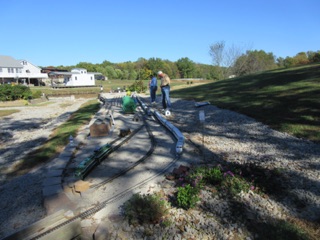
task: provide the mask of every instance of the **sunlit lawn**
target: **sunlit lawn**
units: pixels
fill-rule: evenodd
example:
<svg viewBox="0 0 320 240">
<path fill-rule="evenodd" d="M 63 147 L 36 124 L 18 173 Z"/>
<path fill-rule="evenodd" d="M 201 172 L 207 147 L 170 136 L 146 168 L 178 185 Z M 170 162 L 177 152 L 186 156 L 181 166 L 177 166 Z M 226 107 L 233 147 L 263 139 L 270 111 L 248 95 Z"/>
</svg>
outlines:
<svg viewBox="0 0 320 240">
<path fill-rule="evenodd" d="M 170 96 L 179 98 L 192 99 L 199 101 L 210 101 L 212 104 L 222 108 L 233 110 L 237 112 L 242 113 L 266 124 L 273 128 L 299 137 L 308 139 L 320 143 L 320 64 L 316 64 L 300 67 L 271 71 L 253 75 L 231 79 L 224 80 L 199 86 L 172 91 Z"/>
<path fill-rule="evenodd" d="M 86 103 L 82 105 L 80 109 L 73 113 L 69 119 L 64 123 L 57 128 L 51 135 L 47 142 L 46 142 L 37 150 L 32 152 L 22 159 L 9 174 L 9 175 L 13 176 L 22 174 L 28 172 L 32 168 L 38 165 L 46 162 L 51 159 L 55 156 L 62 151 L 62 150 L 68 143 L 70 135 L 76 136 L 78 129 L 89 122 L 94 114 L 99 110 L 100 104 L 95 100 L 91 100 Z"/>
</svg>

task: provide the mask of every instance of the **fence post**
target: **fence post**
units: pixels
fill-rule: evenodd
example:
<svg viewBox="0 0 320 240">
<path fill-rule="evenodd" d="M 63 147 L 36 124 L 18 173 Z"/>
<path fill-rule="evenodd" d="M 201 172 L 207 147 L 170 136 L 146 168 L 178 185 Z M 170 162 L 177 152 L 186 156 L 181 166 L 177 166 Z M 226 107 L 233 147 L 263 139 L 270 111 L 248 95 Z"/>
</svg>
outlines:
<svg viewBox="0 0 320 240">
<path fill-rule="evenodd" d="M 202 150 L 203 158 L 204 162 L 206 160 L 205 157 L 205 152 L 204 139 L 205 123 L 205 114 L 204 110 L 200 110 L 199 113 L 199 117 L 200 123 L 202 127 Z"/>
</svg>

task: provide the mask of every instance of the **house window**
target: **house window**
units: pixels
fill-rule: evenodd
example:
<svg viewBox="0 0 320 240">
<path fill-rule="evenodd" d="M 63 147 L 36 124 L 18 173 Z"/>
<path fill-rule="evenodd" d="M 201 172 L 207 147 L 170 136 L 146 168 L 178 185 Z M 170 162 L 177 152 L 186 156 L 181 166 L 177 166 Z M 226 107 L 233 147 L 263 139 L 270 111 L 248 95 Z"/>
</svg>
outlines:
<svg viewBox="0 0 320 240">
<path fill-rule="evenodd" d="M 14 68 L 8 68 L 8 73 L 14 73 Z"/>
<path fill-rule="evenodd" d="M 91 75 L 90 79 L 93 80 Z"/>
<path fill-rule="evenodd" d="M 27 62 L 26 61 L 22 61 L 23 66 L 24 65 L 27 65 Z"/>
<path fill-rule="evenodd" d="M 2 68 L 0 66 L 0 72 L 2 72 Z"/>
<path fill-rule="evenodd" d="M 75 80 L 77 80 L 77 76 L 76 75 Z"/>
</svg>

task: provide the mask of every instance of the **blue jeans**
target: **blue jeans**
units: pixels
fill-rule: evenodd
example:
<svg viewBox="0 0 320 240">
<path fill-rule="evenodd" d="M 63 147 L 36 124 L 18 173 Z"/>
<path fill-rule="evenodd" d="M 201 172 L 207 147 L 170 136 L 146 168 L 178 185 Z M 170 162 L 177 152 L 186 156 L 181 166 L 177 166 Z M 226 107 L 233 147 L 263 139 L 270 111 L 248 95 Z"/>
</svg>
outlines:
<svg viewBox="0 0 320 240">
<path fill-rule="evenodd" d="M 151 86 L 150 89 L 150 93 L 151 103 L 156 101 L 156 96 L 157 86 Z"/>
<path fill-rule="evenodd" d="M 169 96 L 170 92 L 170 86 L 168 85 L 166 86 L 165 86 L 161 88 L 162 96 L 162 104 L 164 109 L 168 109 L 167 108 L 171 109 L 170 94 Z"/>
</svg>

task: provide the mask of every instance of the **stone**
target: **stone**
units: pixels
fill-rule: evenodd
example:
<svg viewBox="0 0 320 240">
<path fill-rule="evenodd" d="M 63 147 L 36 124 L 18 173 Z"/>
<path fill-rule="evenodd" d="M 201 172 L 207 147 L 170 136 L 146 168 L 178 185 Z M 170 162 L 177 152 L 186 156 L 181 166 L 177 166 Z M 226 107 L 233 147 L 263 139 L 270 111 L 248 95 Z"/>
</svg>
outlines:
<svg viewBox="0 0 320 240">
<path fill-rule="evenodd" d="M 103 120 L 99 119 L 98 118 L 90 127 L 90 137 L 98 137 L 107 136 L 109 134 L 111 127 L 110 120 L 108 121 Z"/>
<path fill-rule="evenodd" d="M 85 181 L 79 180 L 78 181 L 74 183 L 74 188 L 76 192 L 83 192 L 87 191 L 90 187 L 90 183 Z"/>
<path fill-rule="evenodd" d="M 93 235 L 94 239 L 97 240 L 101 240 L 110 239 L 111 236 L 109 231 L 106 225 L 107 224 L 99 224 L 99 225 Z"/>
</svg>

